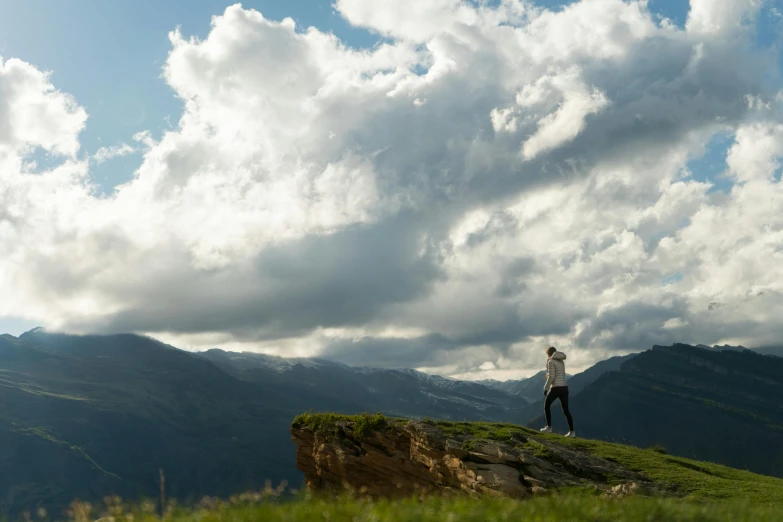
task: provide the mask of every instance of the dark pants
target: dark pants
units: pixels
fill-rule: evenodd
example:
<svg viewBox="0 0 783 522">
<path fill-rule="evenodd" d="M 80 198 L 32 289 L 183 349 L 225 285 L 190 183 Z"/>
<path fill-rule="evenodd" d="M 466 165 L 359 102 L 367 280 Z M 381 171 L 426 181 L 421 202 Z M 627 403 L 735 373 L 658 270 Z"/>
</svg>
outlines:
<svg viewBox="0 0 783 522">
<path fill-rule="evenodd" d="M 560 399 L 562 408 L 568 422 L 569 429 L 574 432 L 573 421 L 569 409 L 569 390 L 567 386 L 561 386 L 559 387 L 552 387 L 547 395 L 545 403 L 545 411 L 547 426 L 551 426 L 551 405 L 556 399 Z"/>
</svg>

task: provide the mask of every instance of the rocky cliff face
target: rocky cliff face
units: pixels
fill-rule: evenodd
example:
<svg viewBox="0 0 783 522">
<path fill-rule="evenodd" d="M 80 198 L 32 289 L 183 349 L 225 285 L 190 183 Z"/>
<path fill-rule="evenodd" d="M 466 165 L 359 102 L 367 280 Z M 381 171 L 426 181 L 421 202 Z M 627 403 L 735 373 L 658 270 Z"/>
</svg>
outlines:
<svg viewBox="0 0 783 522">
<path fill-rule="evenodd" d="M 571 487 L 592 488 L 603 491 L 607 495 L 622 495 L 632 492 L 651 492 L 658 488 L 642 476 L 607 460 L 593 456 L 572 446 L 561 445 L 554 440 L 517 427 L 501 428 L 491 436 L 500 440 L 481 438 L 466 424 L 441 424 L 412 421 L 387 422 L 373 430 L 359 427 L 352 421 L 339 420 L 328 426 L 309 427 L 303 423 L 294 423 L 291 432 L 297 447 L 297 468 L 304 473 L 309 490 L 325 492 L 350 491 L 376 498 L 410 497 L 413 493 L 438 494 L 502 495 L 518 498 Z"/>
</svg>

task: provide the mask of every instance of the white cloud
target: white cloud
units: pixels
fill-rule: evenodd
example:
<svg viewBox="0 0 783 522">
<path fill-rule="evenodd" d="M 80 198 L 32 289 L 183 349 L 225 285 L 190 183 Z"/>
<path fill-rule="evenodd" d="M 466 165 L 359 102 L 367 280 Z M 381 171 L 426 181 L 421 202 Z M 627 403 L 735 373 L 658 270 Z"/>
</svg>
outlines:
<svg viewBox="0 0 783 522">
<path fill-rule="evenodd" d="M 763 0 L 690 0 L 690 10 L 687 22 L 687 30 L 691 32 L 719 34 L 724 34 L 739 29 L 744 22 L 757 14 L 764 2 Z"/>
<path fill-rule="evenodd" d="M 731 173 L 735 175 L 739 182 L 772 180 L 777 170 L 781 165 L 781 158 L 783 158 L 783 124 L 772 125 L 760 123 L 740 127 L 737 131 L 735 143 L 729 151 L 727 158 L 727 164 Z"/>
<path fill-rule="evenodd" d="M 550 109 L 537 123 L 538 127 L 535 133 L 523 143 L 522 152 L 525 159 L 529 160 L 541 153 L 555 148 L 575 138 L 585 127 L 585 118 L 605 108 L 609 103 L 604 93 L 594 89 L 590 92 L 579 77 L 579 71 L 572 69 L 564 73 L 541 78 L 535 84 L 526 86 L 517 97 L 517 104 L 522 108 L 529 109 L 551 99 L 555 92 L 555 99 L 548 103 L 557 106 L 554 110 Z"/>
<path fill-rule="evenodd" d="M 40 147 L 52 153 L 70 156 L 75 156 L 79 149 L 78 135 L 84 127 L 87 116 L 85 111 L 77 105 L 72 97 L 56 90 L 50 82 L 49 74 L 40 71 L 28 63 L 13 58 L 5 61 L 0 56 L 0 147 L 9 147 L 13 150 L 27 150 L 31 148 Z"/>
<path fill-rule="evenodd" d="M 148 132 L 133 137 L 145 153 L 142 166 L 111 196 L 95 197 L 88 181 L 89 162 L 74 160 L 86 115 L 70 97 L 55 90 L 34 66 L 10 59 L 0 70 L 0 92 L 13 94 L 13 103 L 0 103 L 0 249 L 0 314 L 38 318 L 48 326 L 74 331 L 140 331 L 191 347 L 229 346 L 300 355 L 325 354 L 351 362 L 446 369 L 458 375 L 509 375 L 539 365 L 542 346 L 556 344 L 570 350 L 578 367 L 609 353 L 680 340 L 710 344 L 741 337 L 747 346 L 781 335 L 777 319 L 783 305 L 780 264 L 783 199 L 776 171 L 781 154 L 781 118 L 773 101 L 781 86 L 768 85 L 769 55 L 740 44 L 744 29 L 734 29 L 731 43 L 713 35 L 723 15 L 695 1 L 687 30 L 657 25 L 643 1 L 583 0 L 555 13 L 510 0 L 497 7 L 442 0 L 408 2 L 339 0 L 335 8 L 352 23 L 391 37 L 391 41 L 361 52 L 316 29 L 299 30 L 291 20 L 269 21 L 258 12 L 233 6 L 216 18 L 205 40 L 189 39 L 174 30 L 164 78 L 186 105 L 179 124 L 156 141 Z M 718 132 L 733 132 L 737 138 L 727 157 L 727 172 L 738 182 L 728 194 L 710 191 L 711 185 L 682 175 L 688 162 Z M 25 166 L 30 149 L 35 146 L 68 156 L 58 168 L 32 175 Z M 753 5 L 731 2 L 737 13 L 753 13 Z M 100 153 L 104 159 L 133 147 L 123 145 Z"/>
<path fill-rule="evenodd" d="M 371 2 L 360 0 L 337 0 L 334 5 L 341 14 L 351 23 L 358 26 L 367 27 L 384 35 L 408 39 L 419 42 L 424 42 L 437 35 L 452 31 L 457 24 L 473 25 L 477 22 L 478 14 L 477 10 L 466 5 L 460 0 L 432 0 L 424 2 L 416 0 L 378 0 Z"/>
<path fill-rule="evenodd" d="M 108 147 L 102 147 L 98 149 L 92 158 L 97 164 L 101 164 L 109 160 L 119 157 L 127 156 L 136 152 L 135 148 L 125 143 L 121 143 L 121 144 Z"/>
</svg>

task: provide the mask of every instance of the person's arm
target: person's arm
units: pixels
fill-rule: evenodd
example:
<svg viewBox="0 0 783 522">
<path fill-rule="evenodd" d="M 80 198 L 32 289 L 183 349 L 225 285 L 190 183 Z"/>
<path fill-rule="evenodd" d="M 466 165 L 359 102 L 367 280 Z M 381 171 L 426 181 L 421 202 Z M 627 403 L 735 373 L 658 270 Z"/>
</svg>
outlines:
<svg viewBox="0 0 783 522">
<path fill-rule="evenodd" d="M 555 374 L 554 370 L 552 366 L 552 359 L 547 360 L 546 382 L 544 388 L 544 394 L 546 395 L 550 388 L 553 383 Z"/>
</svg>

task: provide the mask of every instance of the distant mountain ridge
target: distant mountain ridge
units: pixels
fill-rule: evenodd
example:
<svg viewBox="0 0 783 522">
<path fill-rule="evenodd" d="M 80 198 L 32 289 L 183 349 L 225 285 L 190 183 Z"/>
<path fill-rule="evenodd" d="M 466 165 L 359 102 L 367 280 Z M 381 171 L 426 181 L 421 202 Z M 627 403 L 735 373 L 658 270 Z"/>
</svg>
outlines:
<svg viewBox="0 0 783 522">
<path fill-rule="evenodd" d="M 482 380 L 478 382 L 509 393 L 523 397 L 531 402 L 537 401 L 540 397 L 546 377 L 546 371 L 542 370 L 531 377 L 517 380 L 500 381 L 494 380 Z M 572 377 L 567 374 L 567 377 Z"/>
<path fill-rule="evenodd" d="M 213 349 L 199 354 L 244 381 L 258 383 L 273 383 L 279 389 L 299 395 L 304 389 L 314 403 L 311 408 L 336 410 L 342 413 L 353 411 L 381 411 L 392 416 L 436 416 L 448 419 L 472 418 L 486 420 L 501 420 L 524 419 L 521 413 L 529 401 L 482 384 L 426 374 L 412 369 L 382 369 L 350 366 L 321 359 L 285 359 L 250 353 L 236 353 Z"/>
<path fill-rule="evenodd" d="M 711 346 L 702 344 L 698 344 L 694 347 L 710 350 L 717 351 L 739 351 L 750 350 L 742 345 L 737 346 L 727 345 L 715 345 Z"/>
<path fill-rule="evenodd" d="M 264 368 L 276 371 L 281 373 L 289 370 L 297 364 L 310 367 L 324 365 L 333 366 L 346 366 L 336 362 L 314 358 L 287 358 L 251 352 L 230 352 L 216 348 L 201 352 L 196 352 L 196 355 L 207 359 L 222 368 L 227 369 L 234 373 L 241 372 L 245 370 Z"/>
<path fill-rule="evenodd" d="M 485 380 L 479 382 L 513 394 L 521 396 L 536 404 L 543 406 L 542 393 L 546 378 L 546 371 L 544 370 L 526 379 L 505 381 Z M 599 362 L 581 373 L 574 375 L 566 374 L 570 393 L 575 394 L 604 374 L 611 371 L 617 371 L 624 362 L 636 356 L 638 354 L 631 354 L 624 356 L 616 356 Z"/>
</svg>

